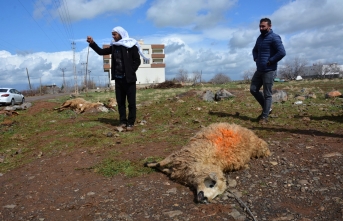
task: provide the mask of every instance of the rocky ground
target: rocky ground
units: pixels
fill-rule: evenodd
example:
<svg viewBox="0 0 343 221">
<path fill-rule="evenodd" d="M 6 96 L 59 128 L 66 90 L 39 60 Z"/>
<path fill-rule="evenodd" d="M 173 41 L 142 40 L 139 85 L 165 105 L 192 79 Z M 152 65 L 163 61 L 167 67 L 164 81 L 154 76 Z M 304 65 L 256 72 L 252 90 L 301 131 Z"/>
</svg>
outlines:
<svg viewBox="0 0 343 221">
<path fill-rule="evenodd" d="M 193 189 L 174 182 L 162 173 L 156 172 L 141 177 L 129 178 L 119 175 L 112 178 L 106 178 L 89 169 L 106 156 L 106 150 L 93 150 L 89 148 L 81 148 L 73 152 L 58 152 L 50 156 L 37 156 L 36 160 L 24 166 L 0 175 L 0 220 L 37 220 L 41 221 L 54 220 L 158 220 L 256 220 L 277 221 L 286 220 L 309 221 L 320 220 L 335 221 L 343 220 L 343 131 L 336 133 L 324 133 L 315 130 L 295 131 L 283 127 L 273 136 L 266 139 L 269 143 L 272 156 L 260 159 L 252 159 L 247 169 L 228 173 L 230 189 L 210 204 L 196 204 Z M 135 159 L 143 155 L 166 155 L 160 147 L 166 148 L 170 147 L 168 143 L 154 143 L 147 146 L 141 146 L 133 145 L 125 148 L 118 144 L 114 147 L 126 152 L 127 159 Z M 266 125 L 262 129 L 276 131 L 273 127 Z M 42 108 L 37 101 L 34 108 Z M 251 129 L 260 130 L 261 126 Z M 250 209 L 254 217 L 249 216 Z M 42 102 L 41 105 L 49 105 Z"/>
</svg>

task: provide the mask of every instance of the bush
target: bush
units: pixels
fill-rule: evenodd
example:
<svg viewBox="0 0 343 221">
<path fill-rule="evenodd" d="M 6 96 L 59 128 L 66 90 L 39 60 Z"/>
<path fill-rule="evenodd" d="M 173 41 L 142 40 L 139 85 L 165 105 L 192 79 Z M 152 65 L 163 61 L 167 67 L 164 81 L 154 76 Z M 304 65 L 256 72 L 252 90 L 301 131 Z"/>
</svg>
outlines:
<svg viewBox="0 0 343 221">
<path fill-rule="evenodd" d="M 222 73 L 219 73 L 215 75 L 210 81 L 211 82 L 214 84 L 223 84 L 227 83 L 231 81 L 230 77 L 229 77 Z"/>
</svg>

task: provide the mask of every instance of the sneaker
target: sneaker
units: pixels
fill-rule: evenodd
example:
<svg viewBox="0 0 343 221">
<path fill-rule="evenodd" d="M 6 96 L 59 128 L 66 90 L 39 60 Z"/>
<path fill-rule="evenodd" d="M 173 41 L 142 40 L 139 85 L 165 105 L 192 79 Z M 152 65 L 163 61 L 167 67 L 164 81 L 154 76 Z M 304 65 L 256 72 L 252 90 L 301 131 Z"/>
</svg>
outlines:
<svg viewBox="0 0 343 221">
<path fill-rule="evenodd" d="M 259 124 L 263 125 L 268 124 L 268 119 L 266 118 L 262 118 L 259 120 Z"/>
<path fill-rule="evenodd" d="M 127 131 L 133 131 L 134 129 L 134 125 L 127 125 L 126 130 Z"/>
<path fill-rule="evenodd" d="M 257 118 L 257 120 L 260 120 L 262 117 L 262 112 Z M 272 114 L 272 109 L 271 107 L 268 115 Z"/>
</svg>

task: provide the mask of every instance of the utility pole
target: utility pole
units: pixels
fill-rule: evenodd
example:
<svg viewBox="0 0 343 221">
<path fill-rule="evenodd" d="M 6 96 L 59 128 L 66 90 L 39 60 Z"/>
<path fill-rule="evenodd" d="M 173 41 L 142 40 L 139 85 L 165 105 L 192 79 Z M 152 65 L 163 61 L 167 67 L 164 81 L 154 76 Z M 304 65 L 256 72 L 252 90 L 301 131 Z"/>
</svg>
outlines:
<svg viewBox="0 0 343 221">
<path fill-rule="evenodd" d="M 63 90 L 65 90 L 66 85 L 65 81 L 65 77 L 64 72 L 66 69 L 67 68 L 60 68 L 61 72 L 62 70 L 63 76 Z"/>
<path fill-rule="evenodd" d="M 91 72 L 88 72 L 88 63 L 89 51 L 89 47 L 88 45 L 88 50 L 86 64 L 86 71 L 85 69 L 86 73 L 86 79 L 87 77 L 87 72 L 88 74 Z M 88 86 L 86 83 L 86 89 L 88 92 Z M 89 79 L 88 83 L 90 81 L 90 77 Z"/>
<path fill-rule="evenodd" d="M 32 89 L 29 76 L 28 69 L 26 68 L 27 75 L 28 79 L 29 86 L 31 91 L 32 91 Z"/>
<path fill-rule="evenodd" d="M 75 58 L 75 47 L 76 43 L 74 42 L 70 43 L 72 44 L 73 56 L 73 70 L 74 74 L 75 90 L 75 94 L 78 94 L 78 90 L 77 79 L 76 69 Z"/>
<path fill-rule="evenodd" d="M 84 81 L 85 89 L 87 86 L 87 63 L 81 63 L 81 65 L 83 65 L 86 71 L 85 72 Z"/>
<path fill-rule="evenodd" d="M 91 82 L 90 77 L 91 70 L 88 70 L 88 85 L 89 83 L 93 83 L 95 82 Z M 92 88 L 93 88 L 93 87 L 92 86 Z"/>
</svg>

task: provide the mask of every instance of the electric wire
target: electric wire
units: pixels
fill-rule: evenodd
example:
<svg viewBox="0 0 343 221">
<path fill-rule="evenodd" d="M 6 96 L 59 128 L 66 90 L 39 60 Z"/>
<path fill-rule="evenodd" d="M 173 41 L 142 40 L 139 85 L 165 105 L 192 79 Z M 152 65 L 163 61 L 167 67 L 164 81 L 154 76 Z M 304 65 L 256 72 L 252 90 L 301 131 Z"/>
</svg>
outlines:
<svg viewBox="0 0 343 221">
<path fill-rule="evenodd" d="M 47 35 L 43 29 L 39 24 L 29 12 L 26 8 L 22 3 L 20 0 L 18 0 L 18 1 L 30 16 L 35 22 L 37 25 L 41 30 L 54 46 L 57 50 L 58 51 L 57 47 L 56 46 L 49 36 Z"/>
<path fill-rule="evenodd" d="M 63 4 L 58 0 L 54 0 L 56 1 L 53 1 L 55 5 L 56 9 L 58 12 L 59 16 L 61 20 L 61 22 L 69 38 L 70 39 L 74 39 L 73 34 L 72 28 L 70 24 L 70 19 L 68 19 L 68 16 L 69 12 L 67 11 L 64 3 Z"/>
<path fill-rule="evenodd" d="M 52 26 L 51 26 L 54 31 L 62 37 L 62 39 L 68 39 L 68 36 L 65 35 L 63 38 L 63 32 L 60 28 L 59 25 L 56 24 L 56 19 L 54 19 L 50 12 L 50 9 L 49 11 L 47 5 L 44 4 L 44 1 L 40 0 L 39 2 L 46 10 L 44 11 L 47 11 L 51 19 L 55 24 L 55 26 L 60 30 L 58 31 L 56 30 L 53 24 Z M 39 8 L 39 5 L 34 1 L 36 0 L 32 0 L 33 4 L 35 4 L 36 7 Z M 67 43 L 70 44 L 70 42 Z"/>
</svg>

